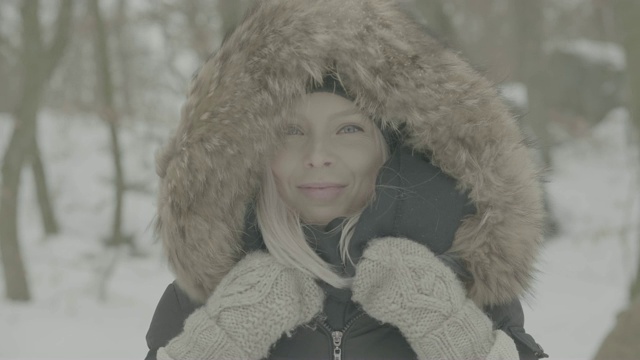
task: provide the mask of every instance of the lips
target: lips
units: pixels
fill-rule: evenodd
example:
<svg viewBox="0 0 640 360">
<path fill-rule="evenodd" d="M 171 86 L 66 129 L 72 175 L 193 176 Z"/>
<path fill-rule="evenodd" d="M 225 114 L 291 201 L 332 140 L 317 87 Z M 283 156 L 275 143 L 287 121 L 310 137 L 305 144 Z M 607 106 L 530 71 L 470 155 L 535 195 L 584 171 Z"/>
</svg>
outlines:
<svg viewBox="0 0 640 360">
<path fill-rule="evenodd" d="M 333 183 L 309 183 L 298 186 L 301 192 L 306 196 L 312 199 L 319 200 L 330 200 L 334 199 L 340 195 L 343 191 L 346 186 L 341 184 Z"/>
</svg>

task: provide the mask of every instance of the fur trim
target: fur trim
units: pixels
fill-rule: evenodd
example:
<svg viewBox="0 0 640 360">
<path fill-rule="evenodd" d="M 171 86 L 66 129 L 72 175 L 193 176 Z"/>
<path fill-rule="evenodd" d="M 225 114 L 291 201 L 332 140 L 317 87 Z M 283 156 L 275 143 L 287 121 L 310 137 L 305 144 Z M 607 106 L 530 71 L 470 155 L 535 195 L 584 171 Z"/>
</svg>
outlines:
<svg viewBox="0 0 640 360">
<path fill-rule="evenodd" d="M 241 256 L 241 236 L 246 205 L 254 194 L 266 160 L 279 141 L 278 129 L 298 98 L 303 95 L 311 81 L 320 82 L 324 72 L 334 69 L 346 88 L 364 113 L 394 129 L 406 123 L 407 135 L 406 143 L 418 152 L 429 154 L 434 164 L 459 181 L 460 190 L 468 190 L 479 212 L 463 222 L 449 252 L 463 259 L 475 280 L 469 289 L 470 296 L 480 305 L 504 303 L 522 294 L 530 286 L 535 259 L 542 236 L 543 212 L 541 191 L 535 166 L 516 123 L 492 86 L 457 55 L 426 34 L 423 28 L 392 1 L 374 0 L 263 0 L 256 3 L 240 24 L 194 77 L 176 134 L 157 157 L 157 171 L 161 179 L 156 231 L 162 240 L 171 266 L 181 287 L 196 301 L 203 302 Z"/>
</svg>

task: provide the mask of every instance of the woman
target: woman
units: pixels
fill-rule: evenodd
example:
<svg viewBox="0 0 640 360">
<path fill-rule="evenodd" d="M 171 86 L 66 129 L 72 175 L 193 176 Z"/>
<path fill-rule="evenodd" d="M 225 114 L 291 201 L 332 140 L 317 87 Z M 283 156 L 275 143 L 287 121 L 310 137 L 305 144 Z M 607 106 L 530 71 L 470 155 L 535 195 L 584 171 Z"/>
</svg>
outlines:
<svg viewBox="0 0 640 360">
<path fill-rule="evenodd" d="M 316 358 L 333 354 L 334 358 L 456 358 L 517 357 L 513 341 L 497 330 L 479 308 L 484 308 L 497 326 L 513 337 L 520 351 L 541 351 L 522 328 L 518 298 L 528 290 L 541 232 L 543 213 L 535 170 L 516 125 L 490 85 L 457 56 L 426 35 L 414 21 L 389 1 L 349 1 L 271 0 L 258 3 L 194 78 L 179 128 L 157 161 L 161 180 L 157 229 L 177 278 L 159 304 L 148 337 L 152 356 L 175 358 Z M 313 92 L 314 83 L 330 87 Z M 456 271 L 460 282 L 444 263 Z"/>
</svg>

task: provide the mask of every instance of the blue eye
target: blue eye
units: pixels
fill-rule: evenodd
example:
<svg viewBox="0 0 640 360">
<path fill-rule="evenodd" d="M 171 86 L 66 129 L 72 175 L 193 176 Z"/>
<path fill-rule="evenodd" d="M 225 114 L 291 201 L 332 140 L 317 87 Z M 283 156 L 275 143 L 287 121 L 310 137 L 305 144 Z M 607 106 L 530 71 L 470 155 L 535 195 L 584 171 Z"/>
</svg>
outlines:
<svg viewBox="0 0 640 360">
<path fill-rule="evenodd" d="M 285 130 L 285 134 L 288 135 L 303 135 L 302 131 L 297 127 L 295 126 L 287 126 Z"/>
<path fill-rule="evenodd" d="M 339 133 L 351 133 L 362 132 L 364 131 L 362 127 L 355 125 L 347 125 L 340 129 Z"/>
</svg>

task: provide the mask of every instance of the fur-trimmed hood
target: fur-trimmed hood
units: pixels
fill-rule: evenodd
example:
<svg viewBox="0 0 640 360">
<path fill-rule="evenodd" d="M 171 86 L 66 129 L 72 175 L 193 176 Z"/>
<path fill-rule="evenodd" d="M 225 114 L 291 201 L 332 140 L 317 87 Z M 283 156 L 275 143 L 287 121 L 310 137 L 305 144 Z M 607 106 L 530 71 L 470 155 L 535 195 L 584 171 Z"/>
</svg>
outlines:
<svg viewBox="0 0 640 360">
<path fill-rule="evenodd" d="M 491 84 L 457 55 L 426 34 L 423 28 L 391 0 L 262 0 L 256 2 L 239 25 L 194 76 L 176 133 L 157 156 L 157 171 L 160 183 L 156 228 L 180 287 L 194 300 L 204 302 L 222 278 L 242 256 L 242 237 L 246 207 L 255 194 L 267 159 L 280 139 L 280 129 L 296 100 L 306 92 L 310 82 L 319 82 L 330 69 L 335 71 L 363 113 L 391 128 L 404 127 L 404 144 L 419 153 L 428 154 L 433 163 L 458 182 L 460 190 L 467 191 L 477 210 L 476 214 L 464 220 L 457 232 L 450 252 L 462 260 L 474 279 L 468 295 L 481 305 L 502 303 L 521 295 L 530 286 L 535 260 L 542 237 L 543 212 L 541 191 L 535 166 L 515 121 Z"/>
</svg>

